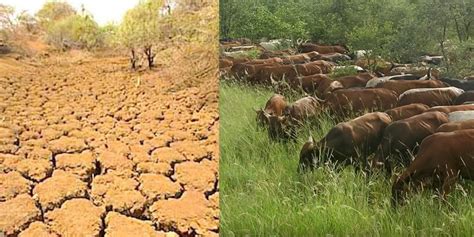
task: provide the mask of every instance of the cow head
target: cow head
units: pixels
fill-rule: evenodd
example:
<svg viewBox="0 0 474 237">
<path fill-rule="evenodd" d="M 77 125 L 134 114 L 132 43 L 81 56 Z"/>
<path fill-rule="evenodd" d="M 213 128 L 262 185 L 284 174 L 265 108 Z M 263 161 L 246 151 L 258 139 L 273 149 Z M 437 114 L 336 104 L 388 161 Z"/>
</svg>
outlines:
<svg viewBox="0 0 474 237">
<path fill-rule="evenodd" d="M 295 132 L 294 127 L 292 123 L 292 117 L 285 113 L 284 115 L 280 116 L 271 115 L 269 118 L 269 136 L 271 139 L 278 140 L 283 139 L 283 140 L 291 138 L 295 138 Z"/>
<path fill-rule="evenodd" d="M 257 123 L 257 125 L 262 127 L 266 125 L 267 124 L 269 124 L 269 120 L 270 114 L 268 114 L 262 107 L 261 109 L 255 110 L 257 115 L 256 117 Z"/>
<path fill-rule="evenodd" d="M 298 172 L 303 172 L 309 169 L 312 169 L 315 165 L 314 158 L 314 154 L 318 149 L 315 148 L 314 140 L 312 136 L 310 136 L 308 140 L 303 146 L 300 152 L 300 158 L 298 168 Z"/>
<path fill-rule="evenodd" d="M 396 177 L 396 179 L 392 187 L 392 198 L 391 203 L 392 201 L 392 207 L 395 208 L 399 205 L 403 205 L 405 201 L 407 193 L 409 188 L 407 183 L 402 179 L 400 177 Z"/>
</svg>

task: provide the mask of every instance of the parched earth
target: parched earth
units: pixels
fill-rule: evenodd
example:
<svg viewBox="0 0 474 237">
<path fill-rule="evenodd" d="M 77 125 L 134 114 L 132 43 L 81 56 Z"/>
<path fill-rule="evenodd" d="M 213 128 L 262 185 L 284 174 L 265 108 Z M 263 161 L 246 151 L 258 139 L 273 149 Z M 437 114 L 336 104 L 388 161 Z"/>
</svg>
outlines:
<svg viewBox="0 0 474 237">
<path fill-rule="evenodd" d="M 170 78 L 163 77 L 160 71 L 143 73 L 129 73 L 126 59 L 88 57 L 74 59 L 64 55 L 40 60 L 34 66 L 26 65 L 18 70 L 0 70 L 0 230 L 7 236 L 195 236 L 218 236 L 219 224 L 218 161 L 218 105 L 217 82 L 201 83 L 191 88 L 179 89 Z"/>
</svg>

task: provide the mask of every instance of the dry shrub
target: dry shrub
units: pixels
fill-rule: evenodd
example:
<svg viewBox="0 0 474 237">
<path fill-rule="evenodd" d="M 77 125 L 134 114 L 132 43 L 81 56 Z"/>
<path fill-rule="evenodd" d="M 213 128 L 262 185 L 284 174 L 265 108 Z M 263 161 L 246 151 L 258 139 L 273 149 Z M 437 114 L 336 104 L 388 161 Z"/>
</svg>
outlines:
<svg viewBox="0 0 474 237">
<path fill-rule="evenodd" d="M 217 91 L 218 59 L 218 46 L 217 42 L 218 34 L 218 6 L 216 0 L 205 0 L 197 2 L 189 3 L 183 2 L 167 17 L 164 31 L 166 35 L 167 40 L 163 42 L 162 51 L 158 52 L 156 59 L 166 77 L 174 81 L 177 87 L 205 86 Z"/>
</svg>

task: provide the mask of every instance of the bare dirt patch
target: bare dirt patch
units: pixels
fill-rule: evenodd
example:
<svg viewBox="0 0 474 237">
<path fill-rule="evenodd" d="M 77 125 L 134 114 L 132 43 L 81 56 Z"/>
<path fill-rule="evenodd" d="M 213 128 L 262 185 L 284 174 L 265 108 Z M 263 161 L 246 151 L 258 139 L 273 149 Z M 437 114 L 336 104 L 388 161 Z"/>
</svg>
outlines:
<svg viewBox="0 0 474 237">
<path fill-rule="evenodd" d="M 28 236 L 58 236 L 79 235 L 92 236 L 141 235 L 148 232 L 150 236 L 173 236 L 197 233 L 205 235 L 215 235 L 218 229 L 218 199 L 214 192 L 217 181 L 218 157 L 217 135 L 218 129 L 217 78 L 209 78 L 205 83 L 201 77 L 196 83 L 171 80 L 172 71 L 129 72 L 126 58 L 100 58 L 87 54 L 71 57 L 66 54 L 36 60 L 34 64 L 21 67 L 21 60 L 9 65 L 0 75 L 0 216 L 0 229 L 15 235 Z M 21 70 L 7 70 L 14 66 Z"/>
</svg>

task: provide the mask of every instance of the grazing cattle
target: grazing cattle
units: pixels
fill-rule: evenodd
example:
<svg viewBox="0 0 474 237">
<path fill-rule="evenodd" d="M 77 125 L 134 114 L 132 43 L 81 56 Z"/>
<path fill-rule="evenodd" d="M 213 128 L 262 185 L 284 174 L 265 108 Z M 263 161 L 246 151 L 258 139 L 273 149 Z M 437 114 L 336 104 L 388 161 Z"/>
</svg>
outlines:
<svg viewBox="0 0 474 237">
<path fill-rule="evenodd" d="M 442 125 L 438 128 L 436 132 L 451 132 L 459 130 L 470 129 L 474 129 L 474 119 L 470 119 L 468 120 L 453 122 L 449 122 Z"/>
<path fill-rule="evenodd" d="M 461 105 L 443 106 L 436 106 L 431 108 L 427 110 L 427 112 L 436 111 L 443 112 L 447 114 L 457 111 L 463 111 L 474 110 L 474 105 L 470 104 L 465 104 L 467 105 Z"/>
<path fill-rule="evenodd" d="M 319 67 L 320 63 L 316 62 L 312 62 L 303 64 L 290 65 L 293 66 L 295 66 L 294 67 L 300 76 L 308 76 L 310 75 L 323 73 L 323 70 Z"/>
<path fill-rule="evenodd" d="M 234 64 L 231 69 L 231 75 L 232 75 L 237 78 L 242 78 L 246 77 L 250 79 L 252 81 L 257 74 L 263 67 L 276 65 L 274 64 L 257 64 L 241 63 L 237 63 L 239 64 Z"/>
<path fill-rule="evenodd" d="M 292 55 L 292 51 L 287 49 L 287 50 L 272 51 L 268 51 L 266 50 L 261 53 L 259 57 L 261 59 L 276 58 L 274 57 L 282 58 L 287 56 Z"/>
<path fill-rule="evenodd" d="M 256 121 L 257 119 L 257 125 L 261 126 L 268 125 L 269 123 L 269 117 L 273 115 L 274 116 L 279 116 L 283 115 L 283 113 L 287 105 L 287 103 L 284 96 L 278 94 L 274 94 L 266 103 L 264 108 L 257 110 L 256 109 L 257 116 Z"/>
<path fill-rule="evenodd" d="M 395 91 L 399 95 L 408 90 L 418 88 L 438 88 L 447 87 L 450 85 L 446 85 L 444 82 L 437 80 L 390 80 L 379 84 L 375 87 L 379 88 L 383 88 Z"/>
<path fill-rule="evenodd" d="M 474 91 L 466 91 L 455 99 L 454 102 L 455 105 L 460 105 L 466 103 L 464 102 L 474 101 Z"/>
<path fill-rule="evenodd" d="M 366 87 L 375 87 L 380 84 L 384 83 L 390 80 L 415 80 L 419 77 L 414 77 L 414 76 L 410 74 L 407 74 L 403 75 L 397 75 L 380 77 L 376 77 L 371 79 L 367 82 Z"/>
<path fill-rule="evenodd" d="M 340 89 L 333 92 L 327 95 L 325 101 L 331 112 L 337 115 L 346 116 L 352 113 L 356 113 L 362 112 L 366 110 L 387 110 L 392 108 L 397 105 L 397 95 L 392 91 L 386 89 L 380 88 L 352 88 L 350 89 Z"/>
<path fill-rule="evenodd" d="M 288 48 L 292 43 L 292 41 L 288 39 L 276 39 L 266 42 L 261 42 L 259 45 L 265 49 L 270 51 L 279 49 L 283 47 L 284 47 Z"/>
<path fill-rule="evenodd" d="M 339 53 L 344 54 L 348 51 L 342 46 L 327 46 L 319 45 L 311 43 L 304 43 L 299 46 L 299 50 L 303 53 L 305 53 L 315 51 L 321 54 L 328 54 Z"/>
<path fill-rule="evenodd" d="M 281 139 L 296 138 L 296 127 L 300 126 L 306 120 L 319 114 L 321 110 L 321 106 L 319 102 L 315 97 L 308 96 L 298 100 L 292 104 L 285 107 L 284 114 L 279 116 L 277 115 L 273 115 L 269 117 L 269 128 L 268 132 L 271 139 Z"/>
<path fill-rule="evenodd" d="M 426 79 L 430 78 L 435 79 L 439 78 L 439 70 L 431 68 L 432 67 L 418 67 L 410 65 L 406 66 L 401 66 L 395 65 L 390 71 L 387 75 L 388 75 L 411 74 L 419 78 L 425 76 L 426 76 L 425 80 Z"/>
<path fill-rule="evenodd" d="M 429 106 L 433 106 L 452 105 L 455 98 L 464 92 L 463 90 L 455 87 L 446 87 L 444 88 L 425 88 L 411 89 L 401 94 L 399 98 L 399 105 L 405 105 L 415 103 L 420 103 L 425 104 Z"/>
<path fill-rule="evenodd" d="M 319 59 L 334 62 L 341 62 L 351 60 L 351 59 L 348 55 L 340 53 L 332 53 L 330 54 L 320 54 Z"/>
<path fill-rule="evenodd" d="M 474 80 L 474 75 L 470 75 L 472 76 L 467 76 L 462 79 L 468 81 Z"/>
<path fill-rule="evenodd" d="M 385 75 L 389 75 L 390 71 L 394 66 L 394 64 L 390 62 L 388 62 L 378 57 L 375 61 L 373 60 L 368 60 L 367 58 L 363 58 L 356 60 L 355 65 L 359 66 L 366 69 L 371 68 L 373 68 L 373 71 L 377 73 L 381 73 Z"/>
<path fill-rule="evenodd" d="M 363 159 L 363 163 L 367 169 L 368 164 L 367 160 L 367 156 L 373 153 L 379 144 L 383 134 L 384 129 L 391 123 L 391 119 L 387 114 L 380 112 L 369 113 L 354 119 L 347 122 L 343 122 L 338 124 L 329 131 L 325 137 L 315 144 L 311 136 L 309 141 L 304 144 L 300 152 L 300 157 L 298 171 L 315 168 L 322 157 L 327 155 L 329 160 L 338 163 L 346 164 Z"/>
<path fill-rule="evenodd" d="M 413 151 L 417 144 L 421 143 L 424 138 L 436 132 L 436 129 L 443 124 L 448 122 L 448 117 L 445 113 L 439 112 L 426 112 L 409 118 L 393 122 L 388 126 L 386 128 L 381 142 L 374 157 L 374 164 L 379 165 L 384 164 L 386 169 L 389 174 L 391 173 L 391 161 L 395 161 L 402 164 L 404 166 L 408 165 L 411 160 L 410 158 L 412 153 L 416 155 L 416 151 Z M 398 154 L 394 157 L 392 155 L 396 153 Z"/>
<path fill-rule="evenodd" d="M 420 146 L 419 151 L 414 160 L 402 174 L 397 177 L 392 187 L 392 205 L 395 206 L 404 202 L 408 189 L 409 182 L 414 185 L 415 189 L 423 184 L 423 181 L 427 178 L 435 179 L 433 183 L 433 188 L 438 189 L 441 197 L 445 199 L 447 194 L 449 193 L 459 177 L 470 179 L 474 178 L 474 129 L 468 129 L 466 130 L 460 130 L 452 132 L 446 132 L 436 133 L 424 139 Z"/>
<path fill-rule="evenodd" d="M 251 81 L 256 82 L 254 83 L 270 84 L 272 80 L 280 81 L 286 79 L 292 78 L 296 78 L 298 74 L 297 70 L 296 69 L 293 65 L 267 65 L 262 67 L 261 67 L 259 71 L 256 73 L 254 78 L 251 78 Z"/>
<path fill-rule="evenodd" d="M 423 113 L 429 109 L 429 106 L 423 104 L 415 103 L 416 104 L 411 104 L 398 107 L 385 111 L 392 119 L 392 121 L 396 121 L 409 118 L 416 115 Z"/>
<path fill-rule="evenodd" d="M 305 67 L 317 67 L 322 71 L 319 73 L 328 73 L 332 71 L 334 67 L 334 64 L 331 62 L 326 61 L 322 60 L 317 60 L 309 63 L 297 65 L 295 65 L 298 69 L 298 65 L 299 66 L 305 65 Z"/>
<path fill-rule="evenodd" d="M 290 86 L 294 89 L 298 89 L 300 88 L 307 93 L 314 94 L 317 90 L 320 85 L 327 81 L 331 81 L 331 80 L 328 75 L 324 74 L 313 74 L 315 75 L 306 76 L 295 78 L 289 81 Z"/>
<path fill-rule="evenodd" d="M 371 73 L 363 72 L 365 73 L 359 73 L 355 75 L 345 76 L 336 78 L 335 80 L 339 81 L 343 86 L 345 88 L 364 87 L 365 87 L 368 81 L 376 77 L 376 76 Z"/>
<path fill-rule="evenodd" d="M 219 59 L 219 68 L 222 68 L 220 69 L 225 68 L 232 67 L 233 63 L 232 60 L 223 58 L 221 59 Z"/>
<path fill-rule="evenodd" d="M 291 55 L 283 57 L 282 58 L 284 64 L 300 64 L 307 63 L 311 61 L 311 59 L 307 54 L 303 53 L 304 54 Z"/>
<path fill-rule="evenodd" d="M 368 71 L 363 68 L 355 65 L 349 65 L 345 66 L 336 66 L 335 65 L 334 70 L 341 70 L 352 69 L 358 72 L 366 72 Z"/>
<path fill-rule="evenodd" d="M 448 114 L 449 120 L 449 122 L 456 122 L 470 120 L 470 119 L 474 119 L 474 111 L 472 110 L 468 110 L 470 111 L 459 111 L 451 112 Z"/>
<path fill-rule="evenodd" d="M 452 86 L 465 90 L 465 91 L 474 90 L 474 81 L 472 80 L 461 80 L 446 78 L 445 78 L 440 79 L 440 80 Z"/>
</svg>

